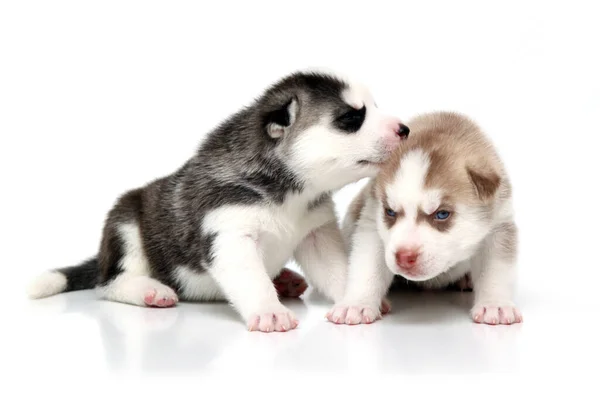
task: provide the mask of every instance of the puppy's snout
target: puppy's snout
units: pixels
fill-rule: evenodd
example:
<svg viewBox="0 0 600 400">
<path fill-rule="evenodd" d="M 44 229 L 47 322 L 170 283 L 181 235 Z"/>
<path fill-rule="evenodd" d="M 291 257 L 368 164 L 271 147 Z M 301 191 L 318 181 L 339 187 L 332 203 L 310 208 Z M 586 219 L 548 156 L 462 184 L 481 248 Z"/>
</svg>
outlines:
<svg viewBox="0 0 600 400">
<path fill-rule="evenodd" d="M 401 139 L 403 139 L 407 138 L 410 132 L 410 131 L 409 127 L 401 123 L 400 123 L 397 128 L 396 133 Z"/>
<path fill-rule="evenodd" d="M 405 139 L 408 135 L 410 131 L 408 127 L 402 123 L 398 118 L 392 118 L 387 120 L 384 126 L 384 136 L 387 149 L 391 151 L 397 147 L 402 139 Z"/>
<path fill-rule="evenodd" d="M 402 269 L 407 270 L 411 269 L 416 266 L 419 256 L 419 250 L 415 248 L 402 248 L 397 251 L 395 256 L 397 265 L 399 267 Z"/>
</svg>

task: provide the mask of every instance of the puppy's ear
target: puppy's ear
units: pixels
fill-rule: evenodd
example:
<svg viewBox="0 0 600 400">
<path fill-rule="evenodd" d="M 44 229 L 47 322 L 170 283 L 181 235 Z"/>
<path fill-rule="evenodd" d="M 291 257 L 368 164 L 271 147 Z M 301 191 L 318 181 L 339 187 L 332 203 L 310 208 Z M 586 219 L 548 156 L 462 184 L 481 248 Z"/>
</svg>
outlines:
<svg viewBox="0 0 600 400">
<path fill-rule="evenodd" d="M 482 200 L 485 201 L 492 199 L 499 187 L 501 182 L 500 176 L 495 172 L 491 170 L 476 170 L 467 166 L 467 173 L 474 187 L 478 197 Z"/>
<path fill-rule="evenodd" d="M 280 107 L 267 113 L 265 119 L 265 124 L 266 130 L 270 137 L 274 139 L 277 139 L 285 135 L 293 125 L 296 120 L 298 109 L 298 102 L 295 96 L 294 96 Z"/>
</svg>

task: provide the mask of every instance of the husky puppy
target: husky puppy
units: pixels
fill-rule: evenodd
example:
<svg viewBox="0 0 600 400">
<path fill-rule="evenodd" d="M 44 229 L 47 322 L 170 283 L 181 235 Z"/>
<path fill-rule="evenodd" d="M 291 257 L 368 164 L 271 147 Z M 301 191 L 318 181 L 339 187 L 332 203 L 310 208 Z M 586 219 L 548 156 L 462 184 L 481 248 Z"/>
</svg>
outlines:
<svg viewBox="0 0 600 400">
<path fill-rule="evenodd" d="M 288 260 L 294 258 L 301 267 L 310 284 L 334 301 L 342 300 L 347 274 L 347 258 L 335 214 L 331 193 L 347 184 L 376 174 L 382 162 L 410 131 L 397 119 L 380 112 L 367 88 L 334 74 L 318 72 L 296 72 L 274 84 L 249 106 L 236 113 L 211 132 L 193 157 L 174 173 L 124 194 L 108 214 L 97 256 L 77 266 L 48 271 L 36 279 L 30 288 L 30 297 L 38 298 L 69 291 L 96 288 L 102 298 L 135 305 L 164 307 L 173 306 L 179 299 L 203 301 L 225 299 L 239 312 L 250 330 L 285 331 L 297 327 L 295 316 L 279 301 L 272 279 L 280 273 Z"/>
<path fill-rule="evenodd" d="M 371 323 L 380 317 L 380 305 L 395 276 L 425 288 L 442 288 L 459 281 L 472 281 L 475 301 L 471 314 L 474 322 L 492 324 L 510 324 L 522 321 L 522 316 L 512 301 L 517 248 L 517 230 L 513 217 L 510 182 L 502 163 L 493 146 L 475 123 L 460 114 L 441 112 L 419 116 L 410 122 L 411 136 L 399 146 L 378 175 L 367 184 L 350 205 L 342 227 L 344 236 L 351 250 L 348 282 L 344 298 L 328 313 L 327 318 L 332 322 L 350 324 Z"/>
</svg>

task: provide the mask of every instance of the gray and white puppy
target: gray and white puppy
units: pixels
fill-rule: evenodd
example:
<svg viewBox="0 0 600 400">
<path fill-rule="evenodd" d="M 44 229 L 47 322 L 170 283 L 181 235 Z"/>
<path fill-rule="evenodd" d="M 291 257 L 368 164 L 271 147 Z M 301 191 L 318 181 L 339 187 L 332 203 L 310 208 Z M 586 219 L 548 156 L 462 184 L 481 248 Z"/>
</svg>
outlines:
<svg viewBox="0 0 600 400">
<path fill-rule="evenodd" d="M 34 281 L 29 292 L 33 299 L 64 292 L 96 287 L 102 298 L 142 306 L 173 306 L 180 298 L 190 300 L 226 299 L 236 308 L 251 330 L 284 331 L 297 327 L 297 322 L 291 311 L 281 304 L 272 280 L 292 257 L 296 260 L 312 285 L 332 300 L 340 301 L 344 293 L 347 271 L 347 257 L 337 223 L 331 193 L 347 184 L 376 174 L 380 164 L 410 131 L 399 120 L 381 113 L 366 88 L 334 74 L 311 72 L 297 72 L 282 79 L 270 87 L 252 104 L 233 115 L 210 133 L 195 155 L 174 173 L 123 195 L 108 214 L 98 255 L 80 265 L 46 272 Z"/>
</svg>

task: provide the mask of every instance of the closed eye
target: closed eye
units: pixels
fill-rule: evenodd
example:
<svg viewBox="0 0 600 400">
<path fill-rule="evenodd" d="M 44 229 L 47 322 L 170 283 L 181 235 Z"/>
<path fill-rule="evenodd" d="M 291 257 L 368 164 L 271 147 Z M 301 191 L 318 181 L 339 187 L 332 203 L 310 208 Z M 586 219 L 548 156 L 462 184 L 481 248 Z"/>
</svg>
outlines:
<svg viewBox="0 0 600 400">
<path fill-rule="evenodd" d="M 345 132 L 349 133 L 353 133 L 358 131 L 361 127 L 364 122 L 366 115 L 366 106 L 364 106 L 360 109 L 356 109 L 352 108 L 339 116 L 335 119 L 334 123 L 337 128 Z"/>
</svg>

